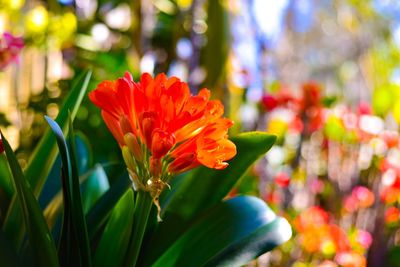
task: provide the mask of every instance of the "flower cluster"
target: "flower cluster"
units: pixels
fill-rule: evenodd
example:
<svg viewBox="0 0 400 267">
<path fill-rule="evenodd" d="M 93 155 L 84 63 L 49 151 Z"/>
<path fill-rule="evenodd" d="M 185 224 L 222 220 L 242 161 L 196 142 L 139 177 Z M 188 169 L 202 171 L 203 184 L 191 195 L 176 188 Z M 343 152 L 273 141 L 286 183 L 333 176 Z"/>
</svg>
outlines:
<svg viewBox="0 0 400 267">
<path fill-rule="evenodd" d="M 302 246 L 308 253 L 321 253 L 331 255 L 337 252 L 346 251 L 350 249 L 350 243 L 344 231 L 334 224 L 329 224 L 329 217 L 328 213 L 319 207 L 310 207 L 299 215 L 294 221 L 295 228 L 298 231 Z"/>
<path fill-rule="evenodd" d="M 294 221 L 294 226 L 298 232 L 298 236 L 301 245 L 306 253 L 311 254 L 315 256 L 319 254 L 321 257 L 327 259 L 318 266 L 324 266 L 328 263 L 332 264 L 326 266 L 366 266 L 366 260 L 364 255 L 372 243 L 372 238 L 369 232 L 358 229 L 347 232 L 337 225 L 330 222 L 328 213 L 320 207 L 315 206 L 307 209 L 300 214 Z"/>
<path fill-rule="evenodd" d="M 102 116 L 107 126 L 121 147 L 124 159 L 136 190 L 144 190 L 150 192 L 156 204 L 159 195 L 173 175 L 189 170 L 200 165 L 216 169 L 225 169 L 228 165 L 227 161 L 236 155 L 236 147 L 227 137 L 227 131 L 234 124 L 231 120 L 222 117 L 224 110 L 222 103 L 217 100 L 210 100 L 210 91 L 204 88 L 196 95 L 191 95 L 187 84 L 175 77 L 168 78 L 163 74 L 159 74 L 154 78 L 146 73 L 142 75 L 139 82 L 134 82 L 130 74 L 126 72 L 125 76 L 115 81 L 104 81 L 93 91 L 89 95 L 92 102 L 100 108 Z"/>
<path fill-rule="evenodd" d="M 322 87 L 313 82 L 308 82 L 295 88 L 290 88 L 281 84 L 274 84 L 270 91 L 264 95 L 258 105 L 259 109 L 251 114 L 258 118 L 249 118 L 257 130 L 265 130 L 278 136 L 277 142 L 263 160 L 256 165 L 255 172 L 260 180 L 257 188 L 252 190 L 260 193 L 273 208 L 283 211 L 292 220 L 297 232 L 297 238 L 292 239 L 290 256 L 284 249 L 276 252 L 282 260 L 274 266 L 289 264 L 285 259 L 296 258 L 301 263 L 308 262 L 317 266 L 362 266 L 375 255 L 389 253 L 399 242 L 392 238 L 400 233 L 400 137 L 396 123 L 400 122 L 399 110 L 392 110 L 385 118 L 377 111 L 376 107 L 362 101 L 356 107 L 337 102 L 338 96 L 323 96 Z M 379 236 L 383 230 L 387 234 L 381 239 L 372 239 L 371 234 Z M 306 217 L 314 223 L 302 222 Z M 242 193 L 245 189 L 238 188 Z"/>
</svg>

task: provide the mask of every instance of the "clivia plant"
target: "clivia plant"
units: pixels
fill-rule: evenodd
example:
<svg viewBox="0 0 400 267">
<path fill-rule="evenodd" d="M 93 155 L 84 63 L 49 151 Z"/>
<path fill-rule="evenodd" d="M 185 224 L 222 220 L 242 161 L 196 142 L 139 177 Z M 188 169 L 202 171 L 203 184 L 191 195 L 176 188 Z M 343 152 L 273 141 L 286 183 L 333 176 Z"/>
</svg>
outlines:
<svg viewBox="0 0 400 267">
<path fill-rule="evenodd" d="M 91 74 L 90 72 L 80 78 L 69 94 L 55 121 L 45 117 L 50 127 L 31 156 L 26 168 L 22 170 L 7 140 L 2 133 L 0 147 L 5 150 L 0 157 L 2 199 L 7 199 L 1 206 L 0 262 L 5 266 L 241 266 L 290 239 L 291 229 L 286 220 L 275 215 L 261 199 L 249 196 L 226 197 L 238 180 L 255 161 L 269 150 L 275 141 L 275 136 L 260 132 L 243 133 L 229 139 L 227 133 L 233 122 L 223 116 L 223 106 L 219 100 L 210 100 L 210 92 L 205 88 L 196 95 L 191 95 L 187 84 L 174 77 L 168 78 L 162 73 L 154 78 L 148 74 L 143 74 L 139 82 L 134 82 L 130 73 L 114 81 L 105 81 L 89 94 L 90 100 L 100 108 L 105 123 L 121 148 L 124 161 L 120 176 L 105 190 L 96 181 L 109 181 L 102 165 L 88 166 L 83 173 L 81 166 L 89 153 L 82 138 L 74 133 L 73 122 L 78 108 L 86 92 Z M 43 190 L 45 183 L 53 179 L 61 179 L 61 188 L 52 188 L 51 192 Z M 42 208 L 38 201 L 43 194 L 55 196 Z M 61 158 L 61 170 L 54 171 L 56 158 Z"/>
</svg>

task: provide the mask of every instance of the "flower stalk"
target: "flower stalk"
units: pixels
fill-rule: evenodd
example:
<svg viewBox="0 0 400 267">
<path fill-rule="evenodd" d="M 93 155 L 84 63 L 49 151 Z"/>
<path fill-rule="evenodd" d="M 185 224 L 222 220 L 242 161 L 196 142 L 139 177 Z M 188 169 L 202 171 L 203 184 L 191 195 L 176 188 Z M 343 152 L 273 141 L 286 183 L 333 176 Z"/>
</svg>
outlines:
<svg viewBox="0 0 400 267">
<path fill-rule="evenodd" d="M 125 266 L 128 267 L 136 266 L 137 261 L 139 256 L 148 220 L 150 213 L 152 207 L 153 199 L 146 191 L 140 190 L 136 194 L 136 198 L 134 210 L 133 229 L 131 238 L 127 252 L 127 258 Z"/>
</svg>

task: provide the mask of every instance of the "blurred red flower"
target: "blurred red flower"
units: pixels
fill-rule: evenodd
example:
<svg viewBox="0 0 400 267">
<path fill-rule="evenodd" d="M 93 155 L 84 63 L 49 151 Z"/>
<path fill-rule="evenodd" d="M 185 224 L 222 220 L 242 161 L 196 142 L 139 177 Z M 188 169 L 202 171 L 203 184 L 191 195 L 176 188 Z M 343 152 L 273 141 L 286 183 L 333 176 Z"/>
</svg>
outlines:
<svg viewBox="0 0 400 267">
<path fill-rule="evenodd" d="M 2 139 L 1 138 L 0 136 L 0 154 L 4 152 L 4 148 Z"/>
<path fill-rule="evenodd" d="M 389 207 L 385 212 L 385 220 L 386 224 L 391 225 L 397 224 L 399 222 L 400 216 L 400 210 L 396 207 Z"/>
<path fill-rule="evenodd" d="M 290 184 L 290 179 L 289 175 L 283 172 L 279 172 L 274 178 L 276 184 L 281 187 L 285 188 L 286 187 Z"/>
</svg>

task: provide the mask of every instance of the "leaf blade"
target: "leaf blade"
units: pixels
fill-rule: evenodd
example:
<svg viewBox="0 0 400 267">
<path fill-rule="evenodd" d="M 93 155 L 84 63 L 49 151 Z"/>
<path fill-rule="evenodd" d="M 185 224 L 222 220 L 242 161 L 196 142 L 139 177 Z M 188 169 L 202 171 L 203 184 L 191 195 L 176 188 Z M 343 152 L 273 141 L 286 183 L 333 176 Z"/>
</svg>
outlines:
<svg viewBox="0 0 400 267">
<path fill-rule="evenodd" d="M 94 265 L 99 267 L 104 266 L 120 266 L 124 261 L 124 259 L 131 235 L 133 219 L 134 195 L 132 190 L 127 190 L 114 208 L 111 214 L 100 241 L 94 257 Z M 109 245 L 113 243 L 113 247 Z"/>
<path fill-rule="evenodd" d="M 90 241 L 94 238 L 97 233 L 105 223 L 114 206 L 126 191 L 132 184 L 130 180 L 126 175 L 121 175 L 117 180 L 98 200 L 89 211 L 86 217 L 88 228 Z"/>
<path fill-rule="evenodd" d="M 61 247 L 60 251 L 60 255 L 64 262 L 71 260 L 75 256 L 79 261 L 81 266 L 91 266 L 91 256 L 86 223 L 82 205 L 79 183 L 79 173 L 76 158 L 75 139 L 71 117 L 69 117 L 69 133 L 68 140 L 65 140 L 62 130 L 57 123 L 50 118 L 46 116 L 46 120 L 55 134 L 61 157 L 62 163 L 62 181 L 64 200 L 64 223 L 62 233 L 60 240 Z M 79 255 L 69 254 L 67 253 L 69 252 L 74 253 L 75 249 L 77 249 Z"/>
<path fill-rule="evenodd" d="M 28 234 L 30 245 L 34 253 L 34 256 L 39 266 L 58 266 L 58 260 L 54 242 L 49 231 L 38 202 L 30 188 L 28 181 L 25 178 L 21 168 L 8 142 L 1 133 L 1 135 L 5 150 L 13 177 L 13 181 L 16 189 L 16 194 L 23 212 L 22 213 L 25 224 Z"/>
<path fill-rule="evenodd" d="M 55 159 L 57 153 L 56 146 L 56 142 L 53 137 L 51 131 L 47 131 L 34 151 L 30 158 L 25 174 L 29 178 L 36 196 L 39 194 L 44 183 L 44 179 L 47 177 L 48 171 L 36 166 L 46 165 L 51 166 Z M 60 125 L 64 132 L 68 124 L 68 118 L 70 110 L 72 120 L 74 119 L 81 103 L 85 95 L 92 73 L 90 70 L 86 74 L 79 77 L 77 82 L 71 91 L 70 95 L 66 99 L 56 119 L 56 123 Z M 52 147 L 50 155 L 48 147 Z M 82 87 L 78 87 L 82 81 Z M 47 159 L 44 165 L 43 159 Z"/>
<path fill-rule="evenodd" d="M 229 162 L 229 166 L 223 170 L 219 170 L 209 169 L 205 167 L 200 167 L 184 178 L 179 187 L 170 197 L 164 205 L 163 213 L 179 211 L 179 215 L 185 218 L 189 218 L 195 214 L 212 206 L 217 203 L 226 196 L 237 181 L 245 172 L 259 157 L 267 152 L 272 146 L 276 139 L 275 136 L 260 132 L 247 132 L 239 135 L 230 139 L 235 143 L 237 150 L 237 155 Z M 203 193 L 208 191 L 208 195 Z M 210 192 L 210 187 L 213 190 Z"/>
<path fill-rule="evenodd" d="M 171 191 L 167 192 L 161 200 L 163 208 L 163 223 L 159 225 L 153 234 L 148 239 L 146 246 L 152 248 L 150 253 L 145 254 L 146 262 L 153 262 L 186 228 L 194 216 L 217 204 L 226 196 L 237 181 L 256 160 L 270 149 L 275 141 L 277 137 L 260 132 L 250 132 L 241 134 L 230 139 L 235 143 L 237 150 L 237 155 L 229 162 L 229 166 L 223 170 L 214 170 L 201 167 L 186 176 L 178 177 L 173 182 Z"/>
<path fill-rule="evenodd" d="M 56 142 L 50 130 L 47 130 L 30 157 L 25 173 L 25 176 L 30 182 L 34 194 L 37 198 L 40 193 L 47 177 L 56 158 L 57 154 Z M 68 110 L 72 110 L 72 117 L 74 118 L 86 92 L 92 72 L 89 71 L 79 76 L 70 93 L 67 97 L 57 117 L 56 121 L 65 129 L 67 124 Z M 3 225 L 3 229 L 6 235 L 16 249 L 20 249 L 25 231 L 22 224 L 22 215 L 19 208 L 17 206 L 18 204 L 15 193 L 11 202 Z"/>
<path fill-rule="evenodd" d="M 291 235 L 291 230 L 289 225 L 286 220 L 278 217 L 271 211 L 263 201 L 255 197 L 241 196 L 222 202 L 212 209 L 206 215 L 201 217 L 175 242 L 172 245 L 152 266 L 154 267 L 169 266 L 240 266 L 259 255 L 288 240 Z M 268 234 L 263 237 L 262 234 Z"/>
</svg>

